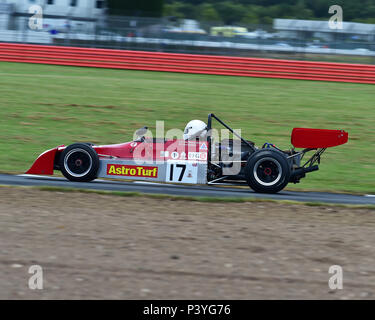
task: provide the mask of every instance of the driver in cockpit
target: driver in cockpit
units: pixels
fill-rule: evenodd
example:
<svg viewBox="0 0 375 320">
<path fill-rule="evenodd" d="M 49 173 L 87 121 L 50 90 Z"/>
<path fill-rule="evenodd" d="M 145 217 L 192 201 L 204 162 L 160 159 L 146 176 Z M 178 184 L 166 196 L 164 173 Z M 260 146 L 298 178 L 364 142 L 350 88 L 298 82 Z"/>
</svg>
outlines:
<svg viewBox="0 0 375 320">
<path fill-rule="evenodd" d="M 206 123 L 200 120 L 191 120 L 185 127 L 183 136 L 184 140 L 186 140 L 205 139 L 207 135 L 207 127 Z"/>
</svg>

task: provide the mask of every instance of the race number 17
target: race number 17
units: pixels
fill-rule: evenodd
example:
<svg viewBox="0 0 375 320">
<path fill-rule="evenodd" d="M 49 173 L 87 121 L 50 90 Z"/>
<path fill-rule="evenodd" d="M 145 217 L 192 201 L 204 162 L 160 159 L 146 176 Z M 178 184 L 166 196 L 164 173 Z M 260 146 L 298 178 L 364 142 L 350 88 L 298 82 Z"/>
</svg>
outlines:
<svg viewBox="0 0 375 320">
<path fill-rule="evenodd" d="M 182 160 L 177 161 L 169 160 L 166 166 L 166 173 L 165 178 L 166 182 L 196 184 L 198 183 L 198 163 L 191 161 L 180 161 Z"/>
<path fill-rule="evenodd" d="M 170 170 L 169 181 L 176 181 L 174 178 L 175 170 L 178 175 L 177 169 L 181 169 L 180 170 L 177 182 L 178 181 L 180 182 L 183 180 L 184 174 L 186 170 L 186 164 L 177 164 L 174 163 L 170 164 Z M 174 169 L 175 167 L 176 169 L 176 170 Z"/>
</svg>

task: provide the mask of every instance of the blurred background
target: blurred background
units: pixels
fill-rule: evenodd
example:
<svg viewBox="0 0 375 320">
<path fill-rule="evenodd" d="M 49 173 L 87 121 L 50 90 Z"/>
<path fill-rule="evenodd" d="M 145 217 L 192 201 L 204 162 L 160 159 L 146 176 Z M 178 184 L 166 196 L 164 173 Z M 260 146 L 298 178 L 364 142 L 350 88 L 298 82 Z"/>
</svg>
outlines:
<svg viewBox="0 0 375 320">
<path fill-rule="evenodd" d="M 279 58 L 291 58 L 301 60 L 311 60 L 366 63 L 375 64 L 375 2 L 371 0 L 364 1 L 344 0 L 331 3 L 324 0 L 238 0 L 234 1 L 192 0 L 158 0 L 140 1 L 106 0 L 0 0 L 0 41 L 72 46 L 95 47 L 170 52 Z M 334 15 L 328 12 L 330 5 L 340 5 L 343 9 L 343 21 L 342 29 L 329 29 L 328 20 Z M 43 11 L 43 29 L 32 31 L 29 27 L 29 19 L 35 12 L 29 10 L 32 5 L 39 5 Z"/>
</svg>

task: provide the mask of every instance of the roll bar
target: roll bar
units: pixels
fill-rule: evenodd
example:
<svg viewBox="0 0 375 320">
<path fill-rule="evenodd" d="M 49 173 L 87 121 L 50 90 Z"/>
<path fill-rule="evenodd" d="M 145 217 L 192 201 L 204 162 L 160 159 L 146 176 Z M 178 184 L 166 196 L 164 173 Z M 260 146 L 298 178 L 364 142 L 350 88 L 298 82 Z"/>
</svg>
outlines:
<svg viewBox="0 0 375 320">
<path fill-rule="evenodd" d="M 249 146 L 251 150 L 256 151 L 255 147 L 247 141 L 244 139 L 230 127 L 216 116 L 212 113 L 211 112 L 208 116 L 207 129 L 208 132 L 207 137 L 208 147 L 209 145 L 208 152 L 208 161 L 211 162 L 211 135 L 212 123 L 212 119 L 214 119 L 217 121 L 226 128 L 233 134 L 238 138 L 244 143 Z"/>
</svg>

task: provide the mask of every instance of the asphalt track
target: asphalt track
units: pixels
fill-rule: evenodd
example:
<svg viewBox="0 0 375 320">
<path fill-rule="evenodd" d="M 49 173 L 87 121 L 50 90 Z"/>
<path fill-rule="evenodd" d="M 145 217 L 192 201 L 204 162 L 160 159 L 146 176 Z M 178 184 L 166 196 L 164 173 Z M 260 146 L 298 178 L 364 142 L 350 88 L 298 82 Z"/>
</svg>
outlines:
<svg viewBox="0 0 375 320">
<path fill-rule="evenodd" d="M 59 177 L 48 177 L 25 175 L 14 175 L 0 174 L 0 185 L 33 186 L 49 186 L 71 188 L 76 188 L 96 190 L 115 191 L 133 192 L 157 194 L 165 194 L 181 196 L 221 197 L 252 197 L 264 199 L 285 200 L 289 200 L 307 202 L 317 202 L 346 204 L 363 205 L 375 205 L 375 195 L 355 195 L 334 193 L 283 191 L 276 194 L 261 194 L 252 192 L 251 189 L 243 188 L 216 186 L 195 186 L 162 184 L 146 182 L 126 182 L 120 181 L 98 180 L 88 183 L 79 183 L 71 182 Z"/>
</svg>

